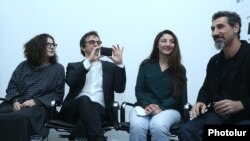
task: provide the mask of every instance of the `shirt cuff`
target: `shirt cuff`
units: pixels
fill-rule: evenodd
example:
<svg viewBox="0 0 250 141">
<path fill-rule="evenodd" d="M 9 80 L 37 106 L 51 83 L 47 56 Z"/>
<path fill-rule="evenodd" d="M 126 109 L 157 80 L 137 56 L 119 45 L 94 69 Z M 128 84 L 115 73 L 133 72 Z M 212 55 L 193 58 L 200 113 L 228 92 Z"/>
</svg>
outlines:
<svg viewBox="0 0 250 141">
<path fill-rule="evenodd" d="M 124 64 L 120 64 L 116 66 L 119 66 L 117 67 L 124 68 L 125 65 Z"/>
<path fill-rule="evenodd" d="M 85 59 L 83 62 L 84 67 L 88 70 L 89 70 L 92 65 L 89 60 Z"/>
</svg>

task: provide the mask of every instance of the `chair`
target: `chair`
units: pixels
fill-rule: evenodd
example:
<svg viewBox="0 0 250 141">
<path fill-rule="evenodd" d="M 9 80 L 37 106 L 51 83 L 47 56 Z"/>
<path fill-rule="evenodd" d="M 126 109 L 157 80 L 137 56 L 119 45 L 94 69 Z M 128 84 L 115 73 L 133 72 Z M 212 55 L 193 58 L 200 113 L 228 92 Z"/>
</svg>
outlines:
<svg viewBox="0 0 250 141">
<path fill-rule="evenodd" d="M 120 110 L 120 129 L 121 129 L 129 133 L 129 129 L 130 125 L 129 121 L 126 121 L 126 108 L 127 106 L 134 107 L 135 105 L 131 103 L 127 102 L 122 102 Z M 182 99 L 181 104 L 183 107 L 181 113 L 182 117 L 181 122 L 182 123 L 186 122 L 190 120 L 189 111 L 190 111 L 192 106 L 187 101 L 187 93 L 185 93 Z M 171 126 L 170 130 L 171 136 L 170 134 L 171 140 L 172 141 L 178 141 L 177 137 L 179 132 L 180 124 L 176 124 L 176 125 Z M 151 137 L 150 132 L 149 130 L 147 136 L 147 141 L 151 141 Z M 184 90 L 187 91 L 187 89 Z"/>
<path fill-rule="evenodd" d="M 6 103 L 6 99 L 0 97 L 0 107 L 4 106 Z"/>
<path fill-rule="evenodd" d="M 5 102 L 6 102 L 5 98 L 1 98 L 0 96 L 0 102 L 1 100 L 0 104 L 0 108 L 4 103 Z"/>
<path fill-rule="evenodd" d="M 69 123 L 59 118 L 58 117 L 58 113 L 59 113 L 57 109 L 61 107 L 62 104 L 57 102 L 53 101 L 50 108 L 50 114 L 49 112 L 50 118 L 50 120 L 45 124 L 45 128 L 46 127 L 50 129 L 54 129 L 59 132 L 60 132 L 59 137 L 60 138 L 68 138 L 68 140 L 74 140 L 75 137 L 70 134 L 75 130 L 76 126 L 77 125 Z M 119 103 L 115 101 L 113 104 L 114 111 L 114 123 L 109 122 L 107 121 L 102 124 L 103 128 L 102 128 L 104 133 L 113 130 L 111 129 L 120 130 L 119 126 L 118 119 Z"/>
</svg>

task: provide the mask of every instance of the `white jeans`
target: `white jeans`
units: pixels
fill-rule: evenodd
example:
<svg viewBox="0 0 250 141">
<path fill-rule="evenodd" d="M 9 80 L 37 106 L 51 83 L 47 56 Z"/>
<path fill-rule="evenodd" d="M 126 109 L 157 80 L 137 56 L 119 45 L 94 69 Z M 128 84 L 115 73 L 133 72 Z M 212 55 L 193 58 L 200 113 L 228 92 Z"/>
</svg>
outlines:
<svg viewBox="0 0 250 141">
<path fill-rule="evenodd" d="M 180 123 L 181 117 L 180 118 L 180 114 L 178 111 L 171 109 L 166 110 L 162 111 L 158 114 L 153 116 L 137 116 L 135 109 L 132 109 L 130 113 L 130 141 L 146 141 L 147 139 L 147 132 L 149 128 L 152 138 L 151 136 L 151 141 L 170 141 L 170 134 L 169 130 L 171 126 L 171 125 Z"/>
</svg>

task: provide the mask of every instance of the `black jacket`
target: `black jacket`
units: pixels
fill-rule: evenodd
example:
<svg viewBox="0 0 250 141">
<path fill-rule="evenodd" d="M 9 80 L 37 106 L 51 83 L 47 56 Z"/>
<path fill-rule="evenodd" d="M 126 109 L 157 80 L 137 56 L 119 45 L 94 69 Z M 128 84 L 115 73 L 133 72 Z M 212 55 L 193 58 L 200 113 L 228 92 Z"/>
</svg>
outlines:
<svg viewBox="0 0 250 141">
<path fill-rule="evenodd" d="M 229 122 L 236 122 L 241 120 L 250 119 L 250 45 L 245 41 L 241 41 L 241 45 L 239 50 L 235 56 L 229 60 L 227 65 L 224 65 L 225 61 L 222 60 L 224 55 L 222 51 L 211 58 L 207 66 L 207 72 L 205 80 L 200 90 L 198 95 L 197 102 L 202 102 L 208 105 L 210 103 L 223 99 L 238 100 L 242 102 L 244 107 L 244 110 L 237 113 L 229 116 Z"/>
<path fill-rule="evenodd" d="M 113 108 L 114 96 L 114 92 L 120 93 L 124 92 L 126 83 L 126 77 L 125 68 L 121 68 L 116 65 L 113 63 L 106 61 L 101 61 L 102 65 L 103 77 L 103 91 L 104 95 L 105 109 L 107 113 L 110 120 L 113 121 Z M 65 99 L 63 103 L 63 106 L 61 110 L 62 113 L 65 108 L 70 102 L 76 98 L 84 86 L 85 85 L 86 75 L 88 71 L 84 66 L 82 60 L 81 62 L 71 63 L 69 63 L 67 67 L 66 78 L 66 82 L 70 88 L 69 92 Z"/>
</svg>

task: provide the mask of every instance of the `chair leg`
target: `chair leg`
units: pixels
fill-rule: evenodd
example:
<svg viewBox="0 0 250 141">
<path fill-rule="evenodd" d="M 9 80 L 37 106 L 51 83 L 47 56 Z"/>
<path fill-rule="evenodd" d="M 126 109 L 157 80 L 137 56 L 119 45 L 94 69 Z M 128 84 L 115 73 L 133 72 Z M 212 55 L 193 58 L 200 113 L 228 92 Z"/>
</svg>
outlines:
<svg viewBox="0 0 250 141">
<path fill-rule="evenodd" d="M 151 134 L 149 133 L 147 133 L 147 141 L 151 141 Z"/>
</svg>

